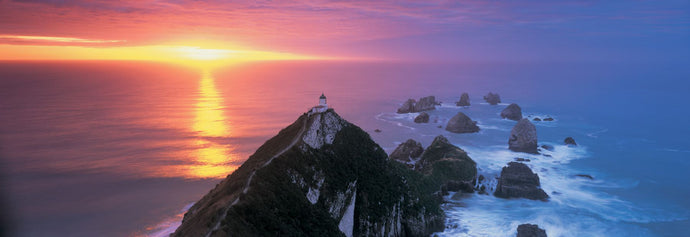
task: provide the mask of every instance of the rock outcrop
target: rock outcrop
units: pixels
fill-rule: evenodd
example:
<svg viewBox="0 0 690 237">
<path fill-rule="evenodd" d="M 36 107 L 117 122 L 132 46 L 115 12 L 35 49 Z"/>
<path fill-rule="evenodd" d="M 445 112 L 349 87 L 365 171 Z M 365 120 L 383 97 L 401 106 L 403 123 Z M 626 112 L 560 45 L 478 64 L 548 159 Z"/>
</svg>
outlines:
<svg viewBox="0 0 690 237">
<path fill-rule="evenodd" d="M 469 157 L 465 151 L 452 144 L 444 136 L 437 136 L 431 144 L 423 153 L 420 159 L 415 166 L 415 170 L 432 179 L 437 185 L 441 185 L 441 192 L 452 191 L 460 191 L 468 193 L 472 193 L 477 173 L 476 163 Z"/>
<path fill-rule="evenodd" d="M 491 105 L 496 105 L 499 103 L 501 103 L 500 96 L 499 94 L 495 94 L 491 92 L 488 93 L 488 94 L 483 97 L 485 101 Z"/>
<path fill-rule="evenodd" d="M 470 119 L 468 116 L 461 112 L 457 114 L 449 120 L 445 129 L 446 130 L 455 133 L 471 133 L 478 132 L 479 128 L 476 124 L 477 122 Z"/>
<path fill-rule="evenodd" d="M 457 102 L 456 103 L 457 106 L 470 106 L 469 96 L 468 93 L 462 93 L 462 94 L 459 101 Z"/>
<path fill-rule="evenodd" d="M 547 237 L 545 230 L 538 227 L 538 225 L 530 224 L 522 224 L 518 226 L 517 231 L 517 237 Z"/>
<path fill-rule="evenodd" d="M 520 152 L 533 153 L 537 153 L 537 133 L 536 128 L 527 118 L 523 118 L 512 128 L 509 140 L 509 149 L 515 151 Z"/>
<path fill-rule="evenodd" d="M 412 113 L 425 111 L 434 110 L 435 106 L 439 104 L 440 103 L 436 101 L 434 96 L 426 96 L 428 97 L 423 97 L 418 100 L 420 101 L 416 101 L 413 99 L 408 99 L 397 111 L 397 113 Z"/>
<path fill-rule="evenodd" d="M 427 113 L 423 112 L 421 112 L 418 116 L 414 118 L 414 122 L 417 123 L 428 123 L 430 118 L 430 117 Z"/>
<path fill-rule="evenodd" d="M 501 198 L 525 198 L 533 200 L 540 200 L 545 201 L 548 199 L 548 195 L 539 187 L 540 183 L 538 175 L 532 172 L 532 170 L 525 164 L 517 162 L 510 162 L 507 166 L 502 169 L 494 195 Z"/>
<path fill-rule="evenodd" d="M 412 139 L 408 139 L 407 141 L 401 144 L 390 154 L 389 158 L 405 163 L 412 161 L 412 159 L 416 159 L 420 157 L 424 150 L 420 142 L 418 142 Z"/>
<path fill-rule="evenodd" d="M 522 114 L 521 109 L 517 104 L 513 103 L 512 103 L 503 110 L 500 114 L 501 117 L 507 119 L 518 121 L 522 118 Z"/>
<path fill-rule="evenodd" d="M 434 110 L 437 103 L 434 96 L 426 96 L 428 97 L 423 97 L 419 99 L 419 101 L 415 104 L 414 109 L 415 112 L 419 112 L 431 110 Z"/>
<path fill-rule="evenodd" d="M 577 144 L 573 138 L 572 137 L 568 137 L 564 139 L 564 144 L 569 145 L 577 145 Z"/>
<path fill-rule="evenodd" d="M 414 109 L 416 102 L 414 99 L 408 99 L 407 101 L 403 103 L 403 104 L 397 111 L 397 113 L 409 113 L 414 112 L 415 109 Z"/>
<path fill-rule="evenodd" d="M 237 169 L 189 209 L 173 236 L 288 236 L 429 236 L 432 232 L 443 231 L 445 219 L 440 205 L 443 200 L 439 197 L 440 181 L 421 175 L 400 163 L 389 159 L 383 149 L 374 142 L 369 135 L 358 127 L 341 118 L 330 108 L 324 113 L 305 114 L 265 143 Z"/>
</svg>

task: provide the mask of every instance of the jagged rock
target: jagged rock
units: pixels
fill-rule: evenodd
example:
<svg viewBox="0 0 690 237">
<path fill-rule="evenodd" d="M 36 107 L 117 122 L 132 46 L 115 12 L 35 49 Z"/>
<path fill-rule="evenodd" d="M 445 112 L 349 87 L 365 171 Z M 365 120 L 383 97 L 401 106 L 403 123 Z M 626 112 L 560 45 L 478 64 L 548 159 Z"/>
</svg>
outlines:
<svg viewBox="0 0 690 237">
<path fill-rule="evenodd" d="M 567 145 L 577 145 L 575 141 L 572 137 L 568 137 L 564 139 L 564 143 Z"/>
<path fill-rule="evenodd" d="M 532 172 L 532 171 L 529 167 L 522 163 L 516 162 L 510 162 L 507 166 L 502 169 L 494 195 L 501 198 L 523 198 L 546 201 L 548 199 L 548 195 L 539 187 L 540 183 L 538 175 Z"/>
<path fill-rule="evenodd" d="M 548 118 L 544 118 L 543 121 L 553 121 L 554 119 L 550 117 L 546 117 Z"/>
<path fill-rule="evenodd" d="M 492 105 L 496 105 L 499 103 L 501 103 L 500 96 L 500 95 L 496 93 L 496 94 L 489 92 L 488 94 L 483 97 L 485 101 Z"/>
<path fill-rule="evenodd" d="M 457 102 L 456 103 L 457 106 L 470 106 L 469 96 L 468 93 L 462 93 L 462 94 L 459 101 Z"/>
<path fill-rule="evenodd" d="M 420 157 L 424 150 L 420 142 L 410 139 L 407 140 L 407 141 L 399 145 L 391 154 L 389 158 L 405 163 L 410 162 L 411 158 L 415 159 Z"/>
<path fill-rule="evenodd" d="M 472 121 L 468 116 L 461 112 L 460 112 L 457 114 L 449 120 L 445 129 L 446 130 L 455 133 L 471 133 L 478 132 L 480 128 L 476 125 L 477 121 Z"/>
<path fill-rule="evenodd" d="M 437 103 L 434 96 L 426 96 L 428 97 L 423 97 L 419 99 L 419 100 L 414 106 L 414 112 L 419 112 L 423 111 L 434 110 Z"/>
<path fill-rule="evenodd" d="M 517 237 L 547 237 L 545 230 L 538 227 L 538 225 L 528 224 L 522 224 L 518 226 L 517 231 Z"/>
<path fill-rule="evenodd" d="M 536 117 L 532 120 L 535 121 L 542 121 L 540 118 Z"/>
<path fill-rule="evenodd" d="M 190 208 L 184 216 L 183 221 L 172 236 L 371 236 L 426 236 L 444 229 L 445 218 L 440 206 L 443 200 L 437 194 L 445 179 L 438 180 L 421 175 L 388 158 L 382 148 L 376 144 L 366 132 L 341 118 L 331 108 L 325 112 L 316 114 L 306 113 L 265 143 L 236 170 Z"/>
<path fill-rule="evenodd" d="M 550 145 L 545 145 L 547 144 L 541 146 L 541 148 L 542 148 L 549 151 L 553 151 L 554 149 L 554 147 Z"/>
<path fill-rule="evenodd" d="M 428 123 L 430 118 L 428 114 L 424 112 L 423 112 L 418 115 L 418 116 L 414 118 L 414 122 L 417 123 Z"/>
<path fill-rule="evenodd" d="M 512 128 L 510 137 L 508 142 L 509 144 L 509 149 L 515 151 L 520 152 L 533 153 L 537 153 L 537 133 L 536 128 L 527 118 L 523 118 Z"/>
<path fill-rule="evenodd" d="M 397 113 L 410 113 L 415 111 L 415 107 L 416 101 L 413 99 L 408 99 L 397 111 Z"/>
<path fill-rule="evenodd" d="M 427 176 L 433 177 L 436 181 L 441 183 L 442 190 L 453 191 L 462 191 L 466 193 L 473 192 L 474 183 L 477 172 L 476 163 L 469 157 L 465 151 L 456 146 L 451 144 L 444 136 L 437 136 L 429 147 L 423 153 L 420 159 L 415 166 L 415 170 Z"/>
<path fill-rule="evenodd" d="M 517 104 L 513 103 L 512 103 L 503 110 L 500 114 L 501 117 L 504 118 L 512 120 L 518 121 L 523 118 L 522 117 L 521 109 Z"/>
</svg>

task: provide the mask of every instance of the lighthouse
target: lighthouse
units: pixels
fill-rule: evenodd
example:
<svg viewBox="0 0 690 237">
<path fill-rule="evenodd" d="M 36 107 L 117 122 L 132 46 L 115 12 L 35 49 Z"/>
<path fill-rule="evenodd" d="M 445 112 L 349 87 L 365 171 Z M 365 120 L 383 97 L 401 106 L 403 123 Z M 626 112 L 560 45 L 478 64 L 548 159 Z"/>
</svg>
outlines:
<svg viewBox="0 0 690 237">
<path fill-rule="evenodd" d="M 319 98 L 319 104 L 312 108 L 311 113 L 318 113 L 325 112 L 327 109 L 328 111 L 327 99 L 323 92 L 322 94 Z"/>
<path fill-rule="evenodd" d="M 319 106 L 323 106 L 327 107 L 327 100 L 325 95 L 324 94 L 323 92 L 319 99 Z"/>
</svg>

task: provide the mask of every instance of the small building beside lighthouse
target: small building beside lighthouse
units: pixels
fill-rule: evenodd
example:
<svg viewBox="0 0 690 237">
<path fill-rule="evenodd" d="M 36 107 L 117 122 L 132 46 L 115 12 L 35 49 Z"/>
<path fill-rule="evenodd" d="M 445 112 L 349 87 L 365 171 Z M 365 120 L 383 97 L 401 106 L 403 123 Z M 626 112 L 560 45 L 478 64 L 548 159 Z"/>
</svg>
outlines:
<svg viewBox="0 0 690 237">
<path fill-rule="evenodd" d="M 312 108 L 311 113 L 319 113 L 324 112 L 327 110 L 328 110 L 327 100 L 326 96 L 322 93 L 322 94 L 319 98 L 319 104 Z"/>
</svg>

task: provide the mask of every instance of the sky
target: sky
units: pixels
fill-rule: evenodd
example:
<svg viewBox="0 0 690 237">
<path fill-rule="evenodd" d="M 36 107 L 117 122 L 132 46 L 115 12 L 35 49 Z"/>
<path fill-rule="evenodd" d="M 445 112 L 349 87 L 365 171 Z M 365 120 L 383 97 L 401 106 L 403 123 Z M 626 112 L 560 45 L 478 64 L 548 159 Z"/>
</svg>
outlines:
<svg viewBox="0 0 690 237">
<path fill-rule="evenodd" d="M 173 58 L 199 59 L 203 60 L 230 57 L 241 59 L 330 59 L 430 61 L 586 61 L 687 62 L 690 52 L 690 1 L 613 1 L 421 1 L 411 0 L 389 1 L 241 1 L 133 0 L 64 0 L 0 0 L 0 59 L 140 59 L 163 60 Z"/>
</svg>

